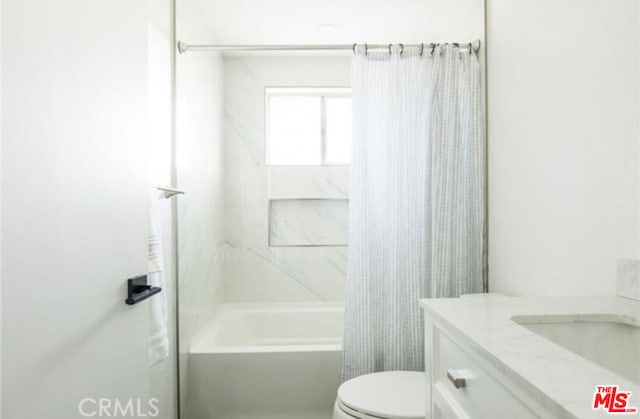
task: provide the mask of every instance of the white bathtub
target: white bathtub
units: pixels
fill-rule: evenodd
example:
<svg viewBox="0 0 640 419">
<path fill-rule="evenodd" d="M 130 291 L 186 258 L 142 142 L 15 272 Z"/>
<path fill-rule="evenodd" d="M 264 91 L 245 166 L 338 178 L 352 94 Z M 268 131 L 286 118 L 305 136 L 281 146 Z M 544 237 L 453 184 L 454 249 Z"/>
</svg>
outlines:
<svg viewBox="0 0 640 419">
<path fill-rule="evenodd" d="M 340 360 L 343 323 L 343 308 L 341 304 L 327 303 L 288 303 L 284 304 L 225 304 L 208 325 L 192 341 L 189 348 L 187 402 L 188 419 L 330 419 L 340 377 Z"/>
</svg>

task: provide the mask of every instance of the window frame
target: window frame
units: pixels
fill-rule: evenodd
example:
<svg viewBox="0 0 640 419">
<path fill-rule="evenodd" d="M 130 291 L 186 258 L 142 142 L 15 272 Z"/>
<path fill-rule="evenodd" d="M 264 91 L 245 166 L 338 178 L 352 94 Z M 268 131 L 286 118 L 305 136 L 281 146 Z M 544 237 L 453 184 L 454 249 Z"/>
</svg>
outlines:
<svg viewBox="0 0 640 419">
<path fill-rule="evenodd" d="M 265 121 L 265 125 L 264 156 L 265 166 L 272 167 L 348 167 L 351 163 L 327 163 L 327 98 L 352 98 L 352 88 L 349 86 L 316 86 L 312 87 L 292 86 L 268 86 L 264 88 L 265 111 L 264 115 Z M 320 164 L 272 164 L 270 161 L 270 108 L 269 110 L 270 98 L 274 96 L 304 96 L 320 98 L 320 133 L 321 139 L 320 148 Z"/>
</svg>

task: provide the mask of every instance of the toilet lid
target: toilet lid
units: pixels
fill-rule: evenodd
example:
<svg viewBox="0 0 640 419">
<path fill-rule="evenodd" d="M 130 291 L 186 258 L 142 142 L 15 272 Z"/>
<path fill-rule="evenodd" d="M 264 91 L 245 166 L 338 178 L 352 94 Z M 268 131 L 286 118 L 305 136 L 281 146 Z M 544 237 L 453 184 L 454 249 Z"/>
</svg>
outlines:
<svg viewBox="0 0 640 419">
<path fill-rule="evenodd" d="M 358 412 L 377 417 L 391 419 L 423 419 L 426 414 L 426 377 L 424 372 L 390 371 L 363 375 L 345 382 L 338 388 L 338 399 L 341 404 Z"/>
</svg>

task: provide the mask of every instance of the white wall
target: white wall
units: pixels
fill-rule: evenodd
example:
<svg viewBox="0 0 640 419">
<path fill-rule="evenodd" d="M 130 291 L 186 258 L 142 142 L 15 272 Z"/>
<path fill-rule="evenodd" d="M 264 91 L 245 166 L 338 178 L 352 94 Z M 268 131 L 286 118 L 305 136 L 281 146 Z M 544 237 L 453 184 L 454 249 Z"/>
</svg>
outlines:
<svg viewBox="0 0 640 419">
<path fill-rule="evenodd" d="M 180 358 L 181 411 L 188 417 L 188 385 L 186 379 L 188 356 L 188 343 L 192 337 L 213 314 L 217 304 L 224 299 L 221 276 L 221 268 L 224 255 L 223 248 L 223 163 L 223 57 L 215 53 L 178 55 L 176 65 L 177 78 L 176 119 L 177 187 L 187 192 L 178 198 L 178 239 Z M 203 24 L 202 10 L 198 1 L 178 1 L 176 10 L 178 39 L 211 39 L 209 28 Z"/>
<path fill-rule="evenodd" d="M 2 335 L 1 331 L 2 317 L 2 263 L 2 240 L 0 240 L 0 418 L 2 414 L 2 382 L 1 378 L 2 372 Z M 0 100 L 0 236 L 2 229 L 2 182 L 1 178 L 2 168 L 2 139 L 3 135 L 2 122 L 2 100 Z M 2 41 L 2 0 L 0 0 L 0 75 L 2 75 L 2 47 L 1 49 Z M 0 76 L 0 99 L 2 96 L 2 77 Z"/>
<path fill-rule="evenodd" d="M 2 417 L 11 419 L 78 418 L 78 403 L 84 398 L 148 398 L 147 340 L 148 314 L 146 305 L 126 307 L 126 278 L 146 272 L 146 242 L 148 218 L 146 193 L 147 1 L 49 0 L 2 0 L 2 8 L 2 250 Z"/>
<path fill-rule="evenodd" d="M 639 258 L 639 128 L 639 52 L 633 40 L 638 40 L 638 1 L 580 0 L 488 0 L 489 172 L 489 219 L 490 291 L 519 295 L 614 295 L 617 258 Z"/>
<path fill-rule="evenodd" d="M 0 418 L 2 415 L 2 382 L 1 378 L 3 369 L 2 368 L 2 335 L 1 331 L 2 319 L 2 246 L 2 240 L 0 240 Z M 3 136 L 2 121 L 2 100 L 0 100 L 0 236 L 2 231 L 2 180 L 1 176 L 2 172 L 2 140 Z M 2 0 L 0 0 L 0 75 L 2 75 L 2 47 L 1 49 L 2 41 Z M 0 76 L 0 99 L 2 96 L 2 77 Z"/>
<path fill-rule="evenodd" d="M 173 8 L 171 0 L 147 0 L 149 10 L 148 31 L 148 117 L 149 147 L 149 178 L 153 186 L 172 186 L 172 51 L 174 47 L 172 30 Z M 161 237 L 163 249 L 165 286 L 163 290 L 164 294 L 157 297 L 166 298 L 168 305 L 168 320 L 170 339 L 170 352 L 167 358 L 150 367 L 150 397 L 158 398 L 159 419 L 174 419 L 177 413 L 177 393 L 176 319 L 175 266 L 174 240 L 172 228 L 173 204 L 172 199 L 159 198 L 159 206 L 161 225 Z"/>
<path fill-rule="evenodd" d="M 259 43 L 350 43 L 357 42 L 378 43 L 401 42 L 405 43 L 440 41 L 457 42 L 483 38 L 482 16 L 484 3 L 480 0 L 404 0 L 400 1 L 378 0 L 334 0 L 312 1 L 288 0 L 207 0 L 203 7 L 205 17 L 216 42 L 248 44 Z M 211 43 L 204 39 L 182 39 L 187 42 Z"/>
<path fill-rule="evenodd" d="M 223 275 L 227 302 L 270 302 L 339 301 L 343 299 L 347 265 L 347 248 L 338 246 L 318 247 L 269 247 L 269 200 L 288 198 L 333 198 L 344 199 L 348 197 L 348 166 L 322 167 L 270 167 L 265 165 L 265 87 L 306 87 L 350 87 L 350 56 L 334 57 L 275 57 L 272 52 L 266 56 L 251 55 L 227 57 L 225 61 L 225 158 L 224 162 L 225 184 L 225 246 L 227 257 L 224 263 Z"/>
</svg>

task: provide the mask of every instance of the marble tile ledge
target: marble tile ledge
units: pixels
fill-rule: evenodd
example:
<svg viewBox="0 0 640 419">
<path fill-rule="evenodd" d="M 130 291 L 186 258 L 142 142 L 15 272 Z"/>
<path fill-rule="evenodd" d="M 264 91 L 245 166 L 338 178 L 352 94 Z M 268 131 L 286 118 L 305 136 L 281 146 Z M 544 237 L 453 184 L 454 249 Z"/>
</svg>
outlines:
<svg viewBox="0 0 640 419">
<path fill-rule="evenodd" d="M 496 294 L 479 294 L 473 296 L 451 299 L 422 299 L 421 305 L 427 315 L 443 325 L 463 343 L 467 344 L 485 358 L 494 367 L 560 417 L 572 418 L 606 417 L 605 412 L 599 413 L 592 409 L 595 387 L 599 385 L 619 385 L 621 390 L 632 392 L 629 405 L 640 408 L 640 385 L 622 377 L 545 338 L 513 320 L 518 317 L 532 319 L 553 316 L 574 318 L 578 316 L 591 321 L 605 321 L 615 319 L 632 326 L 640 326 L 640 302 L 622 297 L 508 297 Z"/>
</svg>

